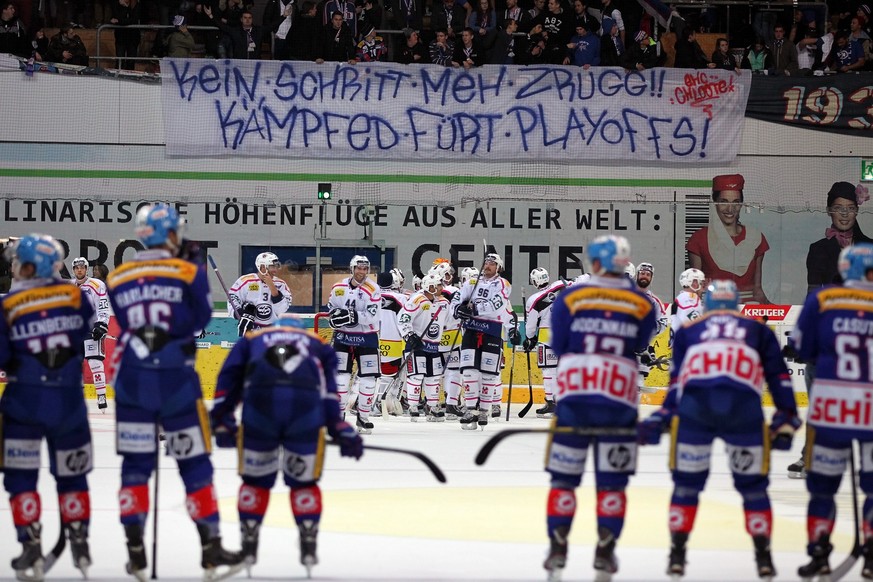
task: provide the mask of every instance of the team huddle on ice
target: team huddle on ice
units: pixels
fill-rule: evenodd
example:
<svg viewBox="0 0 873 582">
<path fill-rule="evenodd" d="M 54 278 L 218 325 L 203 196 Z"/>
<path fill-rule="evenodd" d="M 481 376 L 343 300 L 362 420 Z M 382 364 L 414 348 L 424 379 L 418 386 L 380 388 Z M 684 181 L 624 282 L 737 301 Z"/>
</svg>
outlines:
<svg viewBox="0 0 873 582">
<path fill-rule="evenodd" d="M 358 254 L 350 262 L 350 275 L 332 287 L 328 303 L 332 340 L 330 346 L 287 313 L 291 292 L 277 274 L 279 259 L 270 252 L 257 256 L 257 273 L 243 276 L 226 291 L 241 334 L 219 373 L 213 407 L 207 412 L 195 368 L 196 340 L 212 317 L 206 268 L 183 235 L 184 222 L 172 207 L 159 203 L 139 210 L 136 233 L 145 249 L 108 275 L 105 285 L 87 277 L 87 260 L 74 259 L 75 286 L 57 277 L 65 253 L 52 236 L 29 234 L 10 248 L 14 281 L 9 294 L 0 299 L 0 366 L 9 377 L 2 399 L 2 473 L 22 554 L 11 562 L 19 580 L 43 580 L 64 547 L 43 555 L 38 481 L 41 440 L 47 440 L 63 526 L 76 567 L 86 575 L 91 559 L 88 543 L 90 504 L 87 476 L 93 465 L 91 438 L 82 390 L 82 360 L 87 359 L 97 387 L 99 409 L 106 408 L 103 348 L 110 305 L 120 327 L 115 375 L 117 451 L 122 458 L 119 514 L 128 549 L 127 573 L 144 581 L 148 564 L 143 532 L 150 507 L 149 485 L 164 439 L 186 488 L 186 508 L 201 539 L 204 579 L 219 580 L 256 564 L 260 528 L 279 472 L 290 489 L 289 502 L 299 531 L 300 561 L 308 570 L 317 563 L 317 535 L 323 504 L 319 487 L 325 443 L 337 445 L 342 456 L 360 458 L 366 447 L 361 436 L 374 430 L 371 418 L 383 412 L 436 422 L 457 419 L 465 431 L 486 426 L 501 404 L 504 341 L 535 355 L 543 374 L 546 402 L 536 413 L 552 419 L 545 467 L 551 478 L 546 520 L 550 545 L 544 566 L 550 580 L 559 580 L 565 567 L 579 484 L 590 452 L 595 472 L 597 538 L 593 564 L 597 581 L 608 581 L 618 570 L 616 547 L 624 525 L 627 487 L 637 465 L 638 446 L 658 443 L 663 432 L 670 432 L 674 488 L 669 510 L 670 547 L 667 574 L 675 579 L 684 576 L 687 544 L 708 474 L 714 438 L 725 441 L 735 486 L 740 494 L 759 578 L 777 575 L 770 551 L 773 517 L 767 490 L 771 449 L 788 450 L 800 422 L 782 349 L 770 328 L 738 312 L 740 293 L 733 281 L 706 281 L 703 272 L 690 268 L 679 277 L 683 290 L 669 308 L 651 293 L 652 264 L 632 268 L 630 244 L 622 236 L 600 236 L 586 245 L 588 273 L 573 281 L 551 281 L 545 268 L 529 273 L 534 292 L 524 300 L 525 334 L 520 333 L 500 255 L 487 252 L 480 270 L 465 268 L 456 287 L 451 262 L 438 258 L 410 294 L 403 291 L 404 275 L 396 268 L 369 280 L 370 260 Z M 803 580 L 830 576 L 830 537 L 836 518 L 835 496 L 847 466 L 854 467 L 852 442 L 860 441 L 860 487 L 863 491 L 862 577 L 873 580 L 873 432 L 870 408 L 873 386 L 873 245 L 857 244 L 842 251 L 838 268 L 843 282 L 809 293 L 788 347 L 791 356 L 815 366 L 804 467 L 808 493 L 808 563 L 797 571 Z M 222 547 L 210 451 L 213 443 L 239 452 L 241 552 Z M 672 351 L 670 386 L 662 407 L 644 420 L 637 417 L 641 379 L 650 366 L 661 364 L 649 342 L 669 326 Z M 761 404 L 765 383 L 777 410 L 768 421 Z M 356 410 L 355 426 L 345 421 L 346 410 Z"/>
</svg>

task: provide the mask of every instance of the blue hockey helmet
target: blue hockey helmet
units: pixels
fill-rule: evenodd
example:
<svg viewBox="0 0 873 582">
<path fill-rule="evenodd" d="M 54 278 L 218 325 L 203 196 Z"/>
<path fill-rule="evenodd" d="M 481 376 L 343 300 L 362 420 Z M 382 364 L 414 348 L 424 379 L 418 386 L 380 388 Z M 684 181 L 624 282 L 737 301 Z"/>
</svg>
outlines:
<svg viewBox="0 0 873 582">
<path fill-rule="evenodd" d="M 858 243 L 845 248 L 840 253 L 838 261 L 838 270 L 840 275 L 844 282 L 854 280 L 865 280 L 867 271 L 873 269 L 873 244 L 867 243 Z"/>
<path fill-rule="evenodd" d="M 705 311 L 722 310 L 737 310 L 739 306 L 739 291 L 734 281 L 728 280 L 714 280 L 709 285 L 703 299 L 703 306 Z"/>
<path fill-rule="evenodd" d="M 176 232 L 177 238 L 181 241 L 184 222 L 176 210 L 166 203 L 159 203 L 154 205 L 144 206 L 138 211 L 136 219 L 136 237 L 147 247 L 155 247 L 167 243 L 170 232 Z"/>
<path fill-rule="evenodd" d="M 17 272 L 19 267 L 26 264 L 33 264 L 35 268 L 35 277 L 44 278 L 52 277 L 62 266 L 64 252 L 62 247 L 53 237 L 43 234 L 31 234 L 21 238 L 16 245 L 14 253 L 14 260 L 18 265 L 13 272 Z"/>
<path fill-rule="evenodd" d="M 587 254 L 589 261 L 593 266 L 593 260 L 598 260 L 601 265 L 601 272 L 596 274 L 610 273 L 619 275 L 624 274 L 630 262 L 630 256 L 631 252 L 630 245 L 627 239 L 621 236 L 613 235 L 608 235 L 595 238 L 588 246 Z"/>
<path fill-rule="evenodd" d="M 307 329 L 306 325 L 298 315 L 294 313 L 285 313 L 278 316 L 275 325 L 303 329 Z"/>
</svg>

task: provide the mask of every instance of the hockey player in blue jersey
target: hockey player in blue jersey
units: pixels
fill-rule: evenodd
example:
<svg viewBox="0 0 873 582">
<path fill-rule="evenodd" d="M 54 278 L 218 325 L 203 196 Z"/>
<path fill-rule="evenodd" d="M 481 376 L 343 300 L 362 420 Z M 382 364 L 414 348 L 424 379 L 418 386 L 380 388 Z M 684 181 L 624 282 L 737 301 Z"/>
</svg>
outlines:
<svg viewBox="0 0 873 582">
<path fill-rule="evenodd" d="M 835 497 L 852 452 L 853 441 L 859 441 L 861 456 L 859 485 L 865 495 L 862 512 L 863 548 L 864 564 L 861 577 L 873 580 L 873 465 L 870 460 L 873 452 L 873 416 L 870 404 L 873 392 L 873 244 L 863 243 L 844 248 L 839 255 L 838 270 L 844 282 L 842 286 L 830 286 L 814 291 L 808 295 L 790 338 L 799 358 L 804 361 L 814 361 L 816 366 L 807 419 L 811 435 L 806 446 L 807 488 L 810 495 L 807 515 L 808 553 L 812 560 L 797 571 L 803 579 L 829 575 L 830 536 L 836 519 Z"/>
<path fill-rule="evenodd" d="M 239 471 L 243 481 L 239 491 L 238 504 L 244 558 L 248 568 L 256 562 L 260 527 L 268 507 L 270 492 L 280 468 L 290 491 L 290 505 L 300 533 L 300 562 L 309 570 L 317 563 L 316 542 L 322 507 L 321 494 L 318 484 L 323 464 L 324 439 L 323 428 L 339 443 L 341 455 L 359 458 L 363 452 L 363 442 L 354 427 L 342 420 L 336 383 L 337 357 L 334 349 L 303 329 L 297 316 L 284 314 L 272 325 L 248 334 L 237 342 L 226 359 L 218 378 L 214 405 L 210 417 L 218 446 L 239 446 Z M 240 401 L 242 406 L 241 430 L 237 428 L 234 412 Z"/>
<path fill-rule="evenodd" d="M 672 426 L 673 440 L 670 461 L 674 484 L 669 516 L 671 547 L 667 574 L 677 578 L 685 574 L 686 544 L 694 524 L 700 496 L 709 474 L 712 444 L 717 436 L 725 442 L 735 487 L 742 496 L 746 530 L 753 539 L 758 576 L 769 581 L 776 573 L 769 550 L 773 521 L 770 501 L 767 493 L 770 449 L 789 450 L 794 432 L 800 425 L 788 369 L 775 334 L 764 324 L 738 313 L 739 291 L 733 281 L 713 281 L 702 300 L 704 315 L 677 330 L 674 339 L 669 391 L 663 406 L 638 425 L 639 440 L 643 444 L 658 444 L 663 429 Z M 766 432 L 761 401 L 765 380 L 777 410 Z"/>
<path fill-rule="evenodd" d="M 4 488 L 9 493 L 12 519 L 24 552 L 10 564 L 19 579 L 43 580 L 45 564 L 41 548 L 41 502 L 37 489 L 42 438 L 47 440 L 50 472 L 55 477 L 62 523 L 71 543 L 74 564 L 86 576 L 91 562 L 88 544 L 88 527 L 90 519 L 90 497 L 86 475 L 92 470 L 92 447 L 81 376 L 85 339 L 90 339 L 95 313 L 90 302 L 79 288 L 60 278 L 57 273 L 64 255 L 60 244 L 49 235 L 33 234 L 22 238 L 10 249 L 13 281 L 10 291 L 0 302 L 0 367 L 7 372 L 8 382 L 0 403 L 0 470 L 4 475 Z"/>
<path fill-rule="evenodd" d="M 626 505 L 625 489 L 636 466 L 637 445 L 633 434 L 638 412 L 637 368 L 636 353 L 647 346 L 656 326 L 656 314 L 650 301 L 624 273 L 630 257 L 630 245 L 624 237 L 604 236 L 593 240 L 588 247 L 587 255 L 592 275 L 587 281 L 571 286 L 559 294 L 552 306 L 551 321 L 551 347 L 558 356 L 555 433 L 546 455 L 546 469 L 551 475 L 551 487 L 547 503 L 547 524 L 551 545 L 544 565 L 552 580 L 559 579 L 566 562 L 568 537 L 576 509 L 575 489 L 580 485 L 589 448 L 593 451 L 597 499 L 597 542 L 594 561 L 597 581 L 608 581 L 618 568 L 614 550 L 623 527 Z M 606 435 L 595 437 L 561 432 L 562 427 L 594 429 L 624 428 L 632 434 L 624 436 Z"/>
<path fill-rule="evenodd" d="M 164 203 L 141 208 L 136 217 L 136 235 L 146 249 L 110 273 L 107 283 L 111 304 L 122 332 L 117 349 L 122 353 L 116 375 L 117 449 L 122 458 L 119 504 L 129 552 L 127 571 L 139 580 L 145 580 L 147 563 L 143 539 L 144 527 L 149 508 L 148 481 L 155 468 L 159 429 L 166 433 L 167 452 L 176 459 L 186 492 L 185 505 L 198 530 L 202 547 L 201 563 L 206 578 L 225 577 L 242 569 L 242 554 L 227 551 L 221 547 L 217 501 L 210 458 L 211 438 L 198 375 L 194 368 L 196 332 L 205 328 L 211 317 L 211 306 L 207 276 L 204 266 L 176 256 L 187 246 L 182 238 L 184 222 L 173 208 Z"/>
</svg>

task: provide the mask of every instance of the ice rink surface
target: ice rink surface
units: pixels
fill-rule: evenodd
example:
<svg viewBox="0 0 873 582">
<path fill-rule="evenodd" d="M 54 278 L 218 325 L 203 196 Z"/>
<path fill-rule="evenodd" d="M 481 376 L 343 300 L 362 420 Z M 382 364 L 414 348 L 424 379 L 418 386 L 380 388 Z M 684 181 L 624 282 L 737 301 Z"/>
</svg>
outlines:
<svg viewBox="0 0 873 582">
<path fill-rule="evenodd" d="M 422 463 L 409 456 L 371 451 L 358 461 L 341 458 L 336 447 L 328 447 L 322 485 L 324 509 L 318 544 L 319 563 L 312 572 L 315 580 L 381 581 L 386 580 L 453 581 L 545 581 L 542 565 L 548 544 L 545 528 L 545 506 L 549 477 L 542 471 L 546 435 L 517 435 L 504 440 L 484 466 L 475 466 L 474 457 L 484 442 L 499 430 L 511 427 L 545 428 L 548 423 L 531 413 L 523 420 L 516 416 L 522 405 L 514 403 L 511 421 L 491 422 L 484 431 L 461 431 L 457 422 L 411 423 L 408 418 L 375 419 L 374 434 L 365 437 L 365 443 L 418 450 L 430 456 L 445 472 L 449 483 L 440 485 Z M 756 579 L 751 541 L 744 529 L 740 496 L 734 491 L 722 442 L 715 442 L 714 461 L 690 542 L 685 580 L 737 582 Z M 644 447 L 629 488 L 627 521 L 617 551 L 621 566 L 613 581 L 668 580 L 665 573 L 669 542 L 666 519 L 672 483 L 667 467 L 668 437 L 657 447 Z M 100 414 L 92 400 L 90 417 L 95 448 L 94 470 L 89 477 L 92 507 L 90 580 L 123 580 L 126 557 L 123 529 L 118 521 L 119 458 L 114 451 L 114 414 Z M 184 492 L 173 459 L 162 457 L 160 475 L 157 571 L 160 580 L 198 580 L 201 576 L 199 539 L 185 509 Z M 784 468 L 799 457 L 802 432 L 790 452 L 773 453 L 770 492 L 774 513 L 773 555 L 779 579 L 796 580 L 796 568 L 805 561 L 807 492 L 802 481 L 788 479 Z M 305 580 L 305 570 L 299 563 L 297 531 L 289 509 L 288 490 L 279 476 L 261 535 L 259 558 L 251 573 L 254 580 Z M 578 494 L 578 506 L 564 581 L 593 580 L 592 560 L 595 531 L 593 475 L 587 471 Z M 236 456 L 233 450 L 219 449 L 213 455 L 225 546 L 234 550 L 240 546 L 235 497 L 240 483 L 236 470 Z M 53 547 L 59 529 L 57 499 L 44 449 L 39 489 L 42 497 L 45 554 Z M 845 478 L 839 497 L 832 567 L 849 553 L 852 541 L 852 514 L 849 482 Z M 14 578 L 9 559 L 19 554 L 6 495 L 0 499 L 0 581 Z M 51 580 L 80 580 L 67 550 L 46 579 Z M 146 539 L 151 569 L 152 521 L 150 516 Z M 859 565 L 844 580 L 861 580 Z"/>
</svg>

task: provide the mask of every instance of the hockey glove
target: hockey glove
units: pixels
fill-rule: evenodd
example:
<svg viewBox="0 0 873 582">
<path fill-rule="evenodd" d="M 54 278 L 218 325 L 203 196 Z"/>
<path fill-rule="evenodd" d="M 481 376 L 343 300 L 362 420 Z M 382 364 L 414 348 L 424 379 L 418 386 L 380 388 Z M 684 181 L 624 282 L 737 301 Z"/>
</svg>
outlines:
<svg viewBox="0 0 873 582">
<path fill-rule="evenodd" d="M 455 307 L 454 314 L 455 318 L 461 321 L 465 321 L 470 319 L 476 315 L 476 311 L 474 305 L 470 303 L 463 303 Z"/>
<path fill-rule="evenodd" d="M 509 329 L 507 334 L 510 345 L 517 346 L 521 344 L 521 334 L 517 328 L 514 327 Z"/>
<path fill-rule="evenodd" d="M 655 350 L 653 346 L 649 346 L 645 349 L 640 351 L 637 355 L 641 364 L 648 367 L 651 367 L 655 364 L 656 360 Z"/>
<path fill-rule="evenodd" d="M 784 358 L 788 360 L 792 360 L 797 363 L 805 363 L 798 356 L 798 354 L 792 343 L 790 341 L 782 348 L 782 354 Z"/>
<path fill-rule="evenodd" d="M 98 321 L 94 326 L 91 333 L 92 339 L 95 341 L 100 341 L 106 336 L 108 331 L 108 327 L 106 323 Z"/>
<path fill-rule="evenodd" d="M 352 457 L 359 459 L 363 453 L 363 440 L 354 427 L 344 421 L 338 421 L 327 426 L 328 432 L 333 439 L 339 443 L 340 451 L 341 456 Z"/>
<path fill-rule="evenodd" d="M 533 351 L 536 347 L 538 343 L 538 337 L 532 337 L 530 338 L 526 338 L 523 343 L 523 348 L 525 352 L 529 352 Z"/>
<path fill-rule="evenodd" d="M 240 312 L 240 319 L 238 325 L 238 333 L 239 337 L 243 336 L 249 331 L 255 327 L 255 316 L 256 308 L 254 304 L 250 303 L 245 303 Z"/>
<path fill-rule="evenodd" d="M 774 413 L 769 429 L 771 441 L 771 448 L 775 450 L 790 450 L 794 433 L 801 426 L 802 422 L 795 413 L 778 410 Z"/>
<path fill-rule="evenodd" d="M 237 427 L 235 421 L 230 417 L 225 420 L 220 422 L 213 421 L 213 434 L 215 438 L 216 446 L 220 448 L 236 448 L 237 432 Z"/>
<path fill-rule="evenodd" d="M 405 350 L 403 351 L 413 352 L 417 351 L 423 348 L 424 345 L 422 339 L 418 335 L 414 333 L 410 333 L 404 338 L 406 342 Z"/>
<path fill-rule="evenodd" d="M 644 420 L 637 423 L 637 442 L 642 445 L 650 444 L 655 445 L 659 444 L 662 433 L 669 425 L 673 415 L 670 411 L 664 408 L 660 408 Z"/>
</svg>

